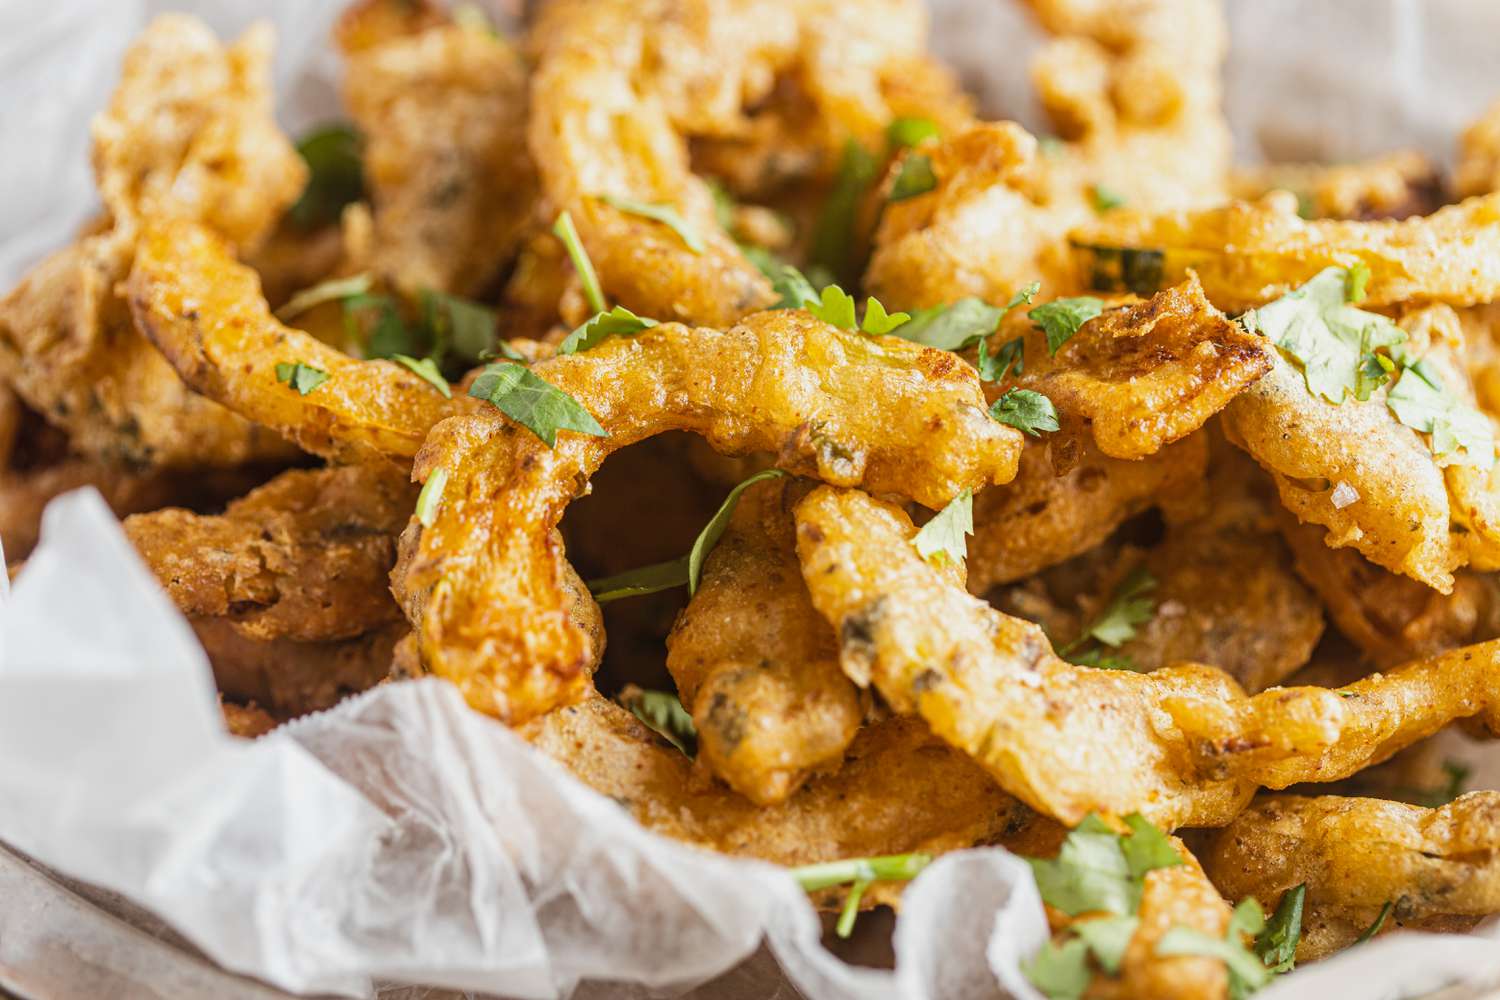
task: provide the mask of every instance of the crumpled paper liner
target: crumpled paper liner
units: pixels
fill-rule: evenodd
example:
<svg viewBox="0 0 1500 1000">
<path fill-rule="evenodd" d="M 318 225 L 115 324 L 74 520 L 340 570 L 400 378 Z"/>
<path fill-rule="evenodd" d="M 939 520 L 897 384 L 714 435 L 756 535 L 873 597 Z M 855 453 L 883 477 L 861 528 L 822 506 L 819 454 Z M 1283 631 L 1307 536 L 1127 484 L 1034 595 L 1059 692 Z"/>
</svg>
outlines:
<svg viewBox="0 0 1500 1000">
<path fill-rule="evenodd" d="M 96 494 L 64 496 L 48 510 L 42 542 L 0 610 L 0 838 L 64 873 L 117 891 L 159 915 L 221 964 L 293 991 L 367 995 L 376 981 L 404 981 L 518 997 L 562 996 L 581 981 L 614 981 L 617 997 L 678 992 L 734 966 L 766 943 L 795 988 L 811 999 L 1035 996 L 1017 966 L 1045 937 L 1041 907 L 1025 864 L 998 849 L 961 852 L 939 859 L 908 888 L 894 935 L 895 971 L 847 966 L 820 947 L 820 922 L 793 881 L 779 867 L 721 857 L 654 836 L 433 679 L 386 686 L 247 744 L 224 734 L 206 661 L 187 625 L 157 588 Z M 1340 0 L 1311 5 L 1259 0 L 1230 5 L 1237 41 L 1227 75 L 1229 104 L 1246 154 L 1352 156 L 1415 143 L 1435 151 L 1488 99 L 1484 84 L 1454 68 L 1456 55 L 1485 68 L 1500 9 L 1464 0 Z M 276 79 L 293 130 L 336 113 L 327 30 L 342 0 L 277 0 L 249 7 L 226 0 L 10 2 L 0 17 L 0 285 L 8 287 L 39 254 L 62 245 L 97 206 L 87 166 L 87 116 L 108 98 L 127 41 L 159 9 L 190 9 L 228 36 L 259 15 L 281 27 Z M 1455 982 L 1500 983 L 1500 927 L 1470 936 L 1395 935 L 1278 980 L 1264 997 L 1406 997 Z M 935 0 L 937 47 L 963 70 L 987 108 L 1039 124 L 1024 94 L 1026 54 L 1037 33 L 1000 0 Z M 763 975 L 743 984 L 743 996 L 784 995 L 786 981 Z M 1350 101 L 1324 85 L 1359 80 L 1358 115 L 1338 114 Z M 1372 54 L 1390 51 L 1392 72 L 1371 74 Z"/>
</svg>

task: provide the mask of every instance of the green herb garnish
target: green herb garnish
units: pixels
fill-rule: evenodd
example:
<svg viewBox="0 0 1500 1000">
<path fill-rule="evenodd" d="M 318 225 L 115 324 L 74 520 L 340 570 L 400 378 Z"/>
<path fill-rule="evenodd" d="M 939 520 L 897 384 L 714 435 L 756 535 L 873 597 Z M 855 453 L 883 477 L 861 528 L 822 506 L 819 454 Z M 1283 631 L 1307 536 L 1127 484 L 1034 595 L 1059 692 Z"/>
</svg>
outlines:
<svg viewBox="0 0 1500 1000">
<path fill-rule="evenodd" d="M 812 315 L 828 324 L 844 329 L 852 330 L 857 329 L 856 310 L 855 300 L 836 285 L 828 285 L 822 289 L 819 302 L 807 304 L 806 308 Z"/>
<path fill-rule="evenodd" d="M 897 117 L 891 121 L 886 130 L 887 141 L 891 148 L 907 148 L 917 146 L 928 139 L 940 137 L 941 132 L 937 123 L 931 119 L 923 117 Z"/>
<path fill-rule="evenodd" d="M 347 299 L 352 296 L 368 293 L 373 284 L 373 276 L 368 272 L 363 272 L 351 276 L 328 280 L 297 292 L 288 301 L 275 311 L 276 318 L 285 323 L 323 303 Z"/>
<path fill-rule="evenodd" d="M 417 519 L 423 528 L 430 528 L 435 521 L 438 506 L 441 501 L 449 476 L 447 469 L 439 466 L 431 472 L 420 490 L 415 509 Z"/>
<path fill-rule="evenodd" d="M 425 288 L 421 293 L 422 310 L 427 333 L 431 340 L 433 357 L 440 362 L 450 356 L 466 367 L 478 362 L 498 343 L 495 310 L 468 299 Z"/>
<path fill-rule="evenodd" d="M 435 362 L 430 358 L 417 359 L 406 355 L 397 354 L 392 356 L 392 360 L 401 364 L 426 381 L 435 388 L 446 398 L 452 398 L 450 386 L 439 370 Z"/>
<path fill-rule="evenodd" d="M 695 756 L 697 745 L 697 732 L 692 718 L 676 694 L 670 692 L 642 689 L 629 684 L 620 694 L 620 701 L 627 708 L 646 726 L 669 742 L 689 758 Z"/>
<path fill-rule="evenodd" d="M 788 869 L 804 890 L 810 892 L 838 885 L 849 884 L 850 888 L 836 926 L 836 933 L 843 939 L 851 934 L 858 910 L 858 905 L 866 889 L 875 881 L 903 881 L 915 878 L 932 860 L 932 856 L 922 853 L 860 858 L 807 865 Z"/>
<path fill-rule="evenodd" d="M 950 560 L 959 564 L 966 559 L 966 536 L 973 533 L 972 502 L 972 491 L 965 489 L 924 525 L 913 538 L 913 544 L 924 559 L 940 564 Z"/>
<path fill-rule="evenodd" d="M 861 331 L 873 335 L 885 335 L 891 333 L 909 321 L 909 315 L 904 312 L 888 313 L 880 301 L 872 296 L 867 298 L 864 312 L 860 325 Z"/>
<path fill-rule="evenodd" d="M 1000 396 L 990 408 L 989 412 L 997 421 L 1016 428 L 1031 436 L 1038 436 L 1043 432 L 1055 432 L 1060 426 L 1056 410 L 1050 399 L 1041 393 L 1029 389 L 1011 388 Z"/>
<path fill-rule="evenodd" d="M 361 199 L 364 194 L 364 180 L 362 164 L 362 138 L 354 127 L 346 123 L 333 123 L 314 129 L 297 142 L 296 149 L 308 167 L 308 181 L 297 201 L 289 211 L 289 218 L 296 227 L 306 230 L 337 222 L 345 206 Z"/>
<path fill-rule="evenodd" d="M 589 436 L 604 437 L 609 435 L 591 414 L 569 394 L 553 386 L 524 366 L 513 362 L 500 362 L 487 365 L 471 386 L 468 395 L 489 402 L 508 417 L 527 428 L 550 447 L 555 448 L 558 430 L 569 430 Z"/>
<path fill-rule="evenodd" d="M 1049 354 L 1054 355 L 1085 323 L 1099 315 L 1103 310 L 1103 302 L 1097 298 L 1084 296 L 1058 299 L 1037 306 L 1030 311 L 1029 316 L 1033 323 L 1045 333 Z"/>
<path fill-rule="evenodd" d="M 1111 663 L 1088 663 L 1086 654 L 1078 652 L 1091 640 L 1115 649 L 1137 636 L 1137 626 L 1150 621 L 1155 616 L 1155 601 L 1151 594 L 1157 584 L 1156 579 L 1143 565 L 1130 572 L 1112 594 L 1107 604 L 1083 629 L 1078 636 L 1058 651 L 1058 655 L 1073 662 L 1119 669 L 1122 665 Z M 1133 665 L 1125 668 L 1134 669 Z"/>
<path fill-rule="evenodd" d="M 1463 401 L 1445 387 L 1439 374 L 1429 361 L 1422 360 L 1404 368 L 1401 376 L 1387 396 L 1387 405 L 1401 423 L 1413 429 L 1430 435 L 1430 448 L 1436 458 L 1450 460 L 1439 464 L 1470 464 L 1483 468 L 1493 467 L 1495 451 L 1493 426 L 1487 416 Z"/>
<path fill-rule="evenodd" d="M 854 254 L 855 226 L 860 200 L 876 177 L 878 165 L 875 157 L 855 140 L 850 139 L 845 146 L 834 185 L 815 225 L 809 259 L 812 264 L 824 268 L 837 280 L 851 277 Z"/>
<path fill-rule="evenodd" d="M 705 244 L 693 226 L 671 204 L 652 203 L 611 195 L 601 195 L 601 200 L 620 211 L 650 219 L 665 225 L 672 229 L 689 249 L 696 254 L 701 254 L 705 248 Z"/>
<path fill-rule="evenodd" d="M 563 243 L 569 257 L 582 284 L 586 300 L 595 313 L 605 312 L 608 307 L 599 283 L 598 277 L 569 213 L 563 210 L 556 219 L 552 231 Z"/>
<path fill-rule="evenodd" d="M 304 397 L 330 379 L 327 372 L 299 361 L 291 363 L 276 363 L 275 372 L 278 381 L 289 385 Z"/>
<path fill-rule="evenodd" d="M 1122 206 L 1127 202 L 1124 196 L 1102 184 L 1094 184 L 1090 190 L 1091 198 L 1094 210 L 1100 214 Z"/>
<path fill-rule="evenodd" d="M 1287 972 L 1295 967 L 1295 953 L 1300 940 L 1307 887 L 1304 883 L 1284 892 L 1273 914 L 1255 940 L 1255 950 L 1270 972 L 1278 974 Z"/>
<path fill-rule="evenodd" d="M 1242 1000 L 1269 983 L 1272 973 L 1257 955 L 1242 942 L 1245 935 L 1260 935 L 1266 926 L 1262 910 L 1254 898 L 1247 898 L 1234 909 L 1225 938 L 1217 938 L 1193 928 L 1178 926 L 1170 928 L 1157 944 L 1155 954 L 1159 956 L 1193 955 L 1220 959 L 1226 964 L 1229 980 L 1229 993 L 1231 1000 Z"/>
<path fill-rule="evenodd" d="M 1388 900 L 1383 905 L 1374 922 L 1360 934 L 1354 943 L 1361 944 L 1370 941 L 1382 930 L 1394 907 L 1393 901 Z"/>
<path fill-rule="evenodd" d="M 896 177 L 892 184 L 888 197 L 891 202 L 901 201 L 930 192 L 937 186 L 937 180 L 932 168 L 932 162 L 928 156 L 918 153 L 911 153 L 904 157 Z"/>
<path fill-rule="evenodd" d="M 624 307 L 617 305 L 611 310 L 597 314 L 571 332 L 558 346 L 558 353 L 564 355 L 587 351 L 610 337 L 634 335 L 658 325 L 656 320 L 638 316 Z"/>
</svg>

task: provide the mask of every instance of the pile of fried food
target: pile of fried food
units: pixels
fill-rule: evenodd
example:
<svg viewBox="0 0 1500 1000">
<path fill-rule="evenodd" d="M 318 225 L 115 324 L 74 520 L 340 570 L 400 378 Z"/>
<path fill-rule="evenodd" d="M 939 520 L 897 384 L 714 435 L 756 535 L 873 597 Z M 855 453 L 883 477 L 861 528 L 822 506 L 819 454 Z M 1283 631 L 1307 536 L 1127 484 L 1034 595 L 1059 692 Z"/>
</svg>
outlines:
<svg viewBox="0 0 1500 1000">
<path fill-rule="evenodd" d="M 1031 859 L 1055 935 L 1025 969 L 1048 997 L 1243 997 L 1285 970 L 1397 927 L 1462 931 L 1500 909 L 1500 792 L 1468 792 L 1442 741 L 1500 734 L 1500 306 L 1500 106 L 1467 133 L 1451 187 L 1413 152 L 1352 165 L 1232 171 L 1218 83 L 1226 33 L 1214 0 L 1030 0 L 1046 34 L 1033 79 L 1056 136 L 979 118 L 952 76 L 926 53 L 927 14 L 919 0 L 550 0 L 507 38 L 472 8 L 361 0 L 336 25 L 348 118 L 293 143 L 273 121 L 268 29 L 225 46 L 191 17 L 162 16 L 132 45 L 114 99 L 92 124 L 102 216 L 0 301 L 6 462 L 0 532 L 13 563 L 34 545 L 41 506 L 65 489 L 95 486 L 210 653 L 231 730 L 249 736 L 391 679 L 435 674 L 654 830 L 704 847 L 789 865 L 845 935 L 860 908 L 897 902 L 904 882 L 942 851 L 997 844 Z"/>
</svg>

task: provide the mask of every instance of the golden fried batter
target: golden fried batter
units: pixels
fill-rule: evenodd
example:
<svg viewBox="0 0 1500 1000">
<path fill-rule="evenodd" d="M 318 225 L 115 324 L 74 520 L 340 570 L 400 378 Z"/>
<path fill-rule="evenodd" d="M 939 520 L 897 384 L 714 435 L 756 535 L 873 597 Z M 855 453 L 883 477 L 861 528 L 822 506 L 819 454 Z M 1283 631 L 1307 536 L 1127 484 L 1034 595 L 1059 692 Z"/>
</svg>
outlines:
<svg viewBox="0 0 1500 1000">
<path fill-rule="evenodd" d="M 223 515 L 209 518 L 176 507 L 133 516 L 124 522 L 124 530 L 180 610 L 189 616 L 222 618 L 247 638 L 313 641 L 344 639 L 402 619 L 388 591 L 388 577 L 395 560 L 397 538 L 415 506 L 416 492 L 403 472 L 385 464 L 287 472 L 228 506 Z"/>
<path fill-rule="evenodd" d="M 422 377 L 396 362 L 355 360 L 304 332 L 283 326 L 271 314 L 254 271 L 234 261 L 224 243 L 202 227 L 187 222 L 147 229 L 126 289 L 136 321 L 194 389 L 296 442 L 302 449 L 336 460 L 404 459 L 414 455 L 430 427 L 448 411 L 448 401 Z M 277 376 L 277 365 L 304 363 L 326 374 L 328 379 L 304 395 Z"/>
<path fill-rule="evenodd" d="M 1500 792 L 1473 792 L 1437 809 L 1375 799 L 1281 795 L 1261 796 L 1228 826 L 1211 834 L 1201 855 L 1207 872 L 1220 891 L 1233 900 L 1253 895 L 1268 911 L 1287 889 L 1306 883 L 1304 934 L 1296 955 L 1300 962 L 1316 959 L 1350 944 L 1373 923 L 1386 903 L 1395 904 L 1386 928 L 1406 927 L 1460 929 L 1500 909 Z"/>
<path fill-rule="evenodd" d="M 1358 162 L 1334 164 L 1278 164 L 1235 172 L 1231 191 L 1238 200 L 1255 200 L 1274 190 L 1291 191 L 1298 199 L 1298 212 L 1302 217 L 1358 220 L 1399 219 L 1430 214 L 1444 203 L 1440 173 L 1430 159 L 1416 150 L 1401 150 Z"/>
<path fill-rule="evenodd" d="M 723 326 L 775 300 L 768 282 L 716 223 L 711 192 L 690 170 L 688 137 L 739 138 L 753 127 L 741 111 L 768 99 L 781 80 L 791 77 L 814 111 L 803 137 L 817 137 L 820 175 L 830 176 L 847 139 L 878 149 L 894 113 L 882 82 L 901 78 L 912 61 L 920 59 L 926 35 L 926 9 L 914 0 L 650 0 L 559 0 L 543 8 L 530 43 L 536 58 L 529 146 L 550 203 L 571 213 L 608 297 L 645 316 Z M 607 204 L 603 196 L 670 205 L 705 242 L 696 254 L 669 227 Z"/>
<path fill-rule="evenodd" d="M 1464 132 L 1460 140 L 1460 154 L 1453 181 L 1455 192 L 1462 197 L 1488 194 L 1500 190 L 1500 102 L 1495 102 Z"/>
<path fill-rule="evenodd" d="M 192 393 L 137 330 L 115 288 L 130 268 L 140 221 L 184 217 L 201 221 L 245 249 L 254 249 L 302 187 L 306 170 L 271 117 L 269 83 L 270 31 L 262 25 L 226 50 L 198 20 L 176 15 L 158 18 L 127 53 L 122 80 L 109 108 L 94 123 L 96 173 L 111 225 L 42 261 L 0 304 L 0 374 L 34 410 L 68 433 L 72 450 L 86 458 L 122 466 L 224 466 L 289 457 L 295 452 L 269 432 Z"/>
<path fill-rule="evenodd" d="M 522 732 L 534 745 L 568 767 L 579 780 L 620 804 L 649 830 L 727 853 L 789 865 L 915 851 L 935 853 L 982 844 L 1007 843 L 1045 821 L 999 789 L 982 770 L 932 737 L 917 719 L 893 719 L 861 730 L 838 774 L 814 777 L 785 803 L 760 807 L 721 787 L 696 788 L 690 777 L 692 762 L 653 735 L 627 711 L 593 693 L 580 703 L 556 710 L 528 724 Z"/>
<path fill-rule="evenodd" d="M 221 696 L 220 705 L 226 727 L 231 735 L 243 738 L 255 738 L 273 730 L 277 725 L 276 720 L 262 709 L 252 703 L 244 705 L 223 701 Z"/>
<path fill-rule="evenodd" d="M 1020 326 L 1025 340 L 1024 373 L 999 388 L 1016 386 L 1040 392 L 1054 403 L 1065 432 L 1075 439 L 1087 431 L 1104 455 L 1124 459 L 1141 459 L 1192 433 L 1271 368 L 1273 351 L 1264 339 L 1229 321 L 1206 301 L 1195 278 L 1144 301 L 1107 310 L 1085 324 L 1054 353 L 1049 352 L 1045 333 L 1024 316 L 1007 325 L 1000 337 L 1008 340 Z"/>
<path fill-rule="evenodd" d="M 585 353 L 556 357 L 532 367 L 536 375 L 574 398 L 604 427 L 608 438 L 563 433 L 554 449 L 486 404 L 464 399 L 458 415 L 436 425 L 418 457 L 415 474 L 424 480 L 438 467 L 448 472 L 446 491 L 430 528 L 409 529 L 393 585 L 418 633 L 423 661 L 433 672 L 457 683 L 473 707 L 516 722 L 577 698 L 592 650 L 561 612 L 560 582 L 567 564 L 553 526 L 610 452 L 666 430 L 687 430 L 702 435 L 719 451 L 772 452 L 787 471 L 909 497 L 937 510 L 962 491 L 1013 477 L 1020 448 L 1020 434 L 989 417 L 976 373 L 950 353 L 831 327 L 798 310 L 757 313 L 726 332 L 664 324 L 630 338 L 614 338 Z"/>
<path fill-rule="evenodd" d="M 706 562 L 702 583 L 667 638 L 668 664 L 683 704 L 691 710 L 698 735 L 699 759 L 740 793 L 761 806 L 785 801 L 815 770 L 836 767 L 864 717 L 858 691 L 839 669 L 835 636 L 810 603 L 796 555 L 791 508 L 807 487 L 773 479 L 757 484 L 741 496 L 729 527 Z"/>
<path fill-rule="evenodd" d="M 1202 435 L 1193 435 L 1135 462 L 1105 457 L 1087 443 L 1071 457 L 1072 466 L 1059 477 L 1045 440 L 1027 441 L 1015 480 L 1004 486 L 987 489 L 975 496 L 973 511 L 974 534 L 968 543 L 968 589 L 982 596 L 998 585 L 1014 582 L 1102 544 L 1126 519 L 1157 505 L 1172 519 L 1178 519 L 1197 508 L 1207 459 L 1207 445 Z"/>
<path fill-rule="evenodd" d="M 1097 262 L 1098 249 L 1151 251 L 1160 255 L 1161 281 L 1176 282 L 1190 269 L 1196 272 L 1210 301 L 1225 311 L 1238 311 L 1268 302 L 1298 287 L 1325 268 L 1363 263 L 1370 271 L 1364 305 L 1379 306 L 1411 301 L 1470 305 L 1500 298 L 1500 194 L 1472 198 L 1425 216 L 1399 221 L 1304 220 L 1296 214 L 1295 198 L 1280 192 L 1253 203 L 1235 202 L 1221 207 L 1154 214 L 1125 210 L 1110 213 L 1070 234 L 1085 273 Z"/>
<path fill-rule="evenodd" d="M 425 288 L 471 296 L 482 291 L 514 256 L 530 224 L 538 193 L 535 173 L 526 149 L 527 79 L 519 52 L 503 38 L 482 28 L 442 24 L 369 44 L 360 36 L 349 55 L 342 93 L 351 115 L 365 137 L 364 169 L 373 209 L 371 259 L 350 265 L 355 271 L 368 267 L 389 284 L 411 296 Z"/>
<path fill-rule="evenodd" d="M 903 512 L 857 491 L 819 488 L 797 506 L 798 549 L 812 602 L 839 633 L 843 670 L 859 684 L 873 683 L 897 712 L 920 714 L 940 737 L 974 757 L 1005 789 L 1042 812 L 1072 826 L 1092 811 L 1123 815 L 1137 810 L 1159 826 L 1218 825 L 1228 821 L 1247 802 L 1253 788 L 1244 780 L 1206 777 L 1194 773 L 1180 734 L 1161 726 L 1163 705 L 1175 696 L 1191 694 L 1216 703 L 1238 703 L 1244 696 L 1233 679 L 1207 666 L 1177 665 L 1146 674 L 1074 666 L 1057 657 L 1039 627 L 1001 614 L 973 598 L 920 557 L 910 540 L 914 530 Z"/>
</svg>

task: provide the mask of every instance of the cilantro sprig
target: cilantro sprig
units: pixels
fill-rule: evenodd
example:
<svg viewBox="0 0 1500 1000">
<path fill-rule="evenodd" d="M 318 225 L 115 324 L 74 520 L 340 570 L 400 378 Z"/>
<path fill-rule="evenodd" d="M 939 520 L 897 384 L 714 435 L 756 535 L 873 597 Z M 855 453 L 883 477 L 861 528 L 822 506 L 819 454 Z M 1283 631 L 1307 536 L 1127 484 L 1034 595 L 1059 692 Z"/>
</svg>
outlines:
<svg viewBox="0 0 1500 1000">
<path fill-rule="evenodd" d="M 1279 974 L 1289 971 L 1295 967 L 1295 954 L 1301 936 L 1307 886 L 1303 883 L 1284 892 L 1273 914 L 1255 940 L 1255 951 L 1270 971 Z"/>
<path fill-rule="evenodd" d="M 308 167 L 308 180 L 298 199 L 288 212 L 289 220 L 299 229 L 307 230 L 337 222 L 345 206 L 361 199 L 366 191 L 362 162 L 363 140 L 359 132 L 349 123 L 338 122 L 321 126 L 304 135 L 296 144 L 296 150 Z"/>
<path fill-rule="evenodd" d="M 676 694 L 664 691 L 644 689 L 628 684 L 619 694 L 619 701 L 645 725 L 668 741 L 686 756 L 695 757 L 697 748 L 697 731 L 692 718 Z"/>
<path fill-rule="evenodd" d="M 588 581 L 587 586 L 597 603 L 603 603 L 627 597 L 642 596 L 687 584 L 690 594 L 695 594 L 701 580 L 703 564 L 724 533 L 742 494 L 754 484 L 786 475 L 783 470 L 772 468 L 752 475 L 732 489 L 717 511 L 697 537 L 689 552 L 680 558 L 631 570 L 608 577 Z"/>
<path fill-rule="evenodd" d="M 559 430 L 568 430 L 589 436 L 608 437 L 608 433 L 587 410 L 570 395 L 552 385 L 523 365 L 509 361 L 489 364 L 471 385 L 468 395 L 489 402 L 508 417 L 525 427 L 550 447 L 555 448 Z"/>
<path fill-rule="evenodd" d="M 1106 669 L 1139 670 L 1130 658 L 1109 653 L 1103 647 L 1114 651 L 1137 635 L 1137 627 L 1152 620 L 1156 613 L 1155 601 L 1151 594 L 1157 585 L 1156 578 L 1143 566 L 1139 566 L 1126 576 L 1097 615 L 1084 625 L 1078 636 L 1058 650 L 1058 655 L 1074 663 Z"/>
<path fill-rule="evenodd" d="M 931 854 L 915 853 L 859 858 L 813 864 L 791 868 L 790 872 L 804 890 L 810 892 L 845 884 L 850 886 L 835 929 L 839 938 L 849 938 L 852 930 L 864 892 L 876 881 L 906 881 L 915 878 L 932 860 Z"/>
<path fill-rule="evenodd" d="M 1044 332 L 1049 353 L 1055 356 L 1064 344 L 1074 336 L 1085 323 L 1101 314 L 1104 305 L 1101 299 L 1087 296 L 1056 299 L 1034 307 L 1028 314 L 1035 326 Z"/>
<path fill-rule="evenodd" d="M 330 377 L 327 372 L 300 361 L 278 363 L 274 366 L 277 381 L 288 385 L 302 396 L 306 396 L 327 381 Z"/>
<path fill-rule="evenodd" d="M 1361 933 L 1354 943 L 1356 945 L 1368 942 L 1380 933 L 1394 908 L 1394 902 L 1388 899 L 1382 906 L 1377 916 L 1370 926 Z"/>
<path fill-rule="evenodd" d="M 1011 426 L 1030 436 L 1039 436 L 1044 432 L 1054 432 L 1061 428 L 1055 406 L 1047 396 L 1034 390 L 1017 388 L 1011 388 L 1001 395 L 988 410 L 992 417 L 1001 423 Z"/>
<path fill-rule="evenodd" d="M 944 350 L 959 351 L 981 344 L 982 356 L 986 339 L 997 330 L 1004 317 L 1017 306 L 1030 303 L 1040 289 L 1040 282 L 1033 282 L 1016 292 L 1004 306 L 993 306 L 977 298 L 967 297 L 949 304 L 916 310 L 908 322 L 894 331 L 895 335 L 914 342 Z"/>
<path fill-rule="evenodd" d="M 1195 928 L 1174 925 L 1158 942 L 1154 953 L 1159 956 L 1199 956 L 1219 959 L 1224 962 L 1228 973 L 1230 1000 L 1243 1000 L 1269 983 L 1273 974 L 1262 959 L 1244 943 L 1245 936 L 1257 937 L 1266 929 L 1266 921 L 1262 910 L 1255 898 L 1247 898 L 1234 909 L 1224 938 L 1217 938 Z"/>
<path fill-rule="evenodd" d="M 585 297 L 594 313 L 605 313 L 608 308 L 596 272 L 579 235 L 569 212 L 564 209 L 555 220 L 552 231 L 562 242 L 567 253 L 582 284 Z"/>
<path fill-rule="evenodd" d="M 443 497 L 449 476 L 448 469 L 439 466 L 430 472 L 419 493 L 414 513 L 422 527 L 429 528 L 435 523 L 437 511 Z"/>
<path fill-rule="evenodd" d="M 906 200 L 929 192 L 937 187 L 937 179 L 929 156 L 919 153 L 910 153 L 902 159 L 901 165 L 890 189 L 888 200 L 894 202 Z"/>
<path fill-rule="evenodd" d="M 667 226 L 674 231 L 681 240 L 694 254 L 701 254 L 705 248 L 704 241 L 693 226 L 671 204 L 655 203 L 611 195 L 602 195 L 601 200 L 620 211 L 652 220 Z"/>
<path fill-rule="evenodd" d="M 656 320 L 638 316 L 625 307 L 617 305 L 608 311 L 598 313 L 572 331 L 559 345 L 557 350 L 559 354 L 566 355 L 586 351 L 612 337 L 634 335 L 658 325 Z"/>
<path fill-rule="evenodd" d="M 324 281 L 296 293 L 273 314 L 281 322 L 287 322 L 327 302 L 344 300 L 354 296 L 368 293 L 373 285 L 373 275 L 367 271 L 348 276 Z"/>
<path fill-rule="evenodd" d="M 966 558 L 966 536 L 973 534 L 972 491 L 965 489 L 924 525 L 913 538 L 913 543 L 920 555 L 931 562 L 942 564 L 950 560 L 961 564 Z"/>
</svg>

